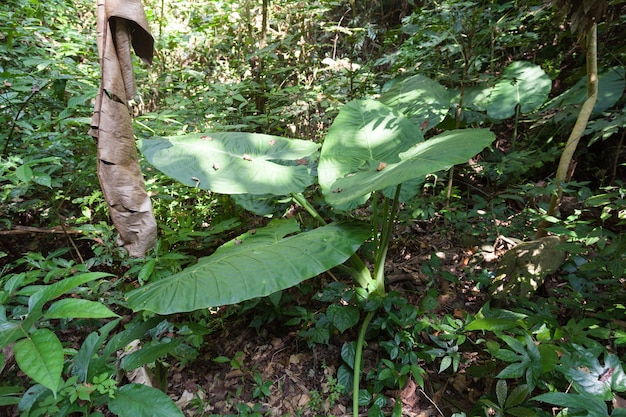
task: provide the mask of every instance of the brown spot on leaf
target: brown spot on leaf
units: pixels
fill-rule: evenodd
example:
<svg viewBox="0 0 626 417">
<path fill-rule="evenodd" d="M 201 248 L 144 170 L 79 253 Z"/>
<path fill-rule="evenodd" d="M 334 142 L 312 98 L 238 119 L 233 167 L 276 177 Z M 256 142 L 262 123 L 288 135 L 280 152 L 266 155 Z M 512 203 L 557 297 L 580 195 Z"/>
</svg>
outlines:
<svg viewBox="0 0 626 417">
<path fill-rule="evenodd" d="M 384 162 L 380 162 L 378 168 L 377 166 L 377 171 L 381 171 L 388 165 Z"/>
<path fill-rule="evenodd" d="M 602 382 L 608 381 L 612 377 L 614 370 L 614 368 L 608 368 L 599 376 L 598 380 Z"/>
</svg>

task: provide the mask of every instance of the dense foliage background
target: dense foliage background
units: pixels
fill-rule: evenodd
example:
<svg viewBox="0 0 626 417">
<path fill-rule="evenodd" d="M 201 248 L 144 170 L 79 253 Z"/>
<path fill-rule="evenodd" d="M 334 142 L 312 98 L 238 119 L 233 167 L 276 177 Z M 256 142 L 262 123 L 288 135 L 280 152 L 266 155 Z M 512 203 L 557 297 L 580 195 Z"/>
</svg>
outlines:
<svg viewBox="0 0 626 417">
<path fill-rule="evenodd" d="M 349 412 L 354 343 L 362 315 L 377 310 L 367 333 L 359 404 L 366 415 L 551 415 L 624 415 L 626 315 L 623 299 L 626 274 L 624 62 L 626 57 L 624 1 L 613 0 L 598 24 L 600 96 L 577 152 L 558 215 L 548 217 L 550 234 L 562 236 L 567 258 L 531 295 L 508 292 L 502 298 L 490 291 L 502 253 L 518 240 L 532 240 L 558 184 L 553 180 L 558 161 L 585 94 L 586 58 L 582 39 L 570 30 L 571 20 L 543 1 L 330 1 L 145 1 L 156 44 L 155 62 L 150 69 L 136 62 L 138 94 L 133 103 L 135 134 L 140 139 L 214 131 L 255 132 L 322 142 L 339 111 L 352 99 L 377 99 L 411 75 L 422 74 L 446 87 L 452 97 L 446 118 L 436 126 L 419 126 L 428 137 L 456 127 L 487 127 L 498 139 L 468 164 L 427 176 L 424 181 L 407 185 L 415 193 L 400 204 L 386 268 L 390 292 L 372 308 L 339 268 L 272 296 L 226 307 L 165 316 L 130 311 L 125 298 L 128 291 L 177 273 L 243 232 L 266 226 L 270 218 L 297 218 L 305 229 L 315 225 L 293 198 L 229 196 L 182 185 L 142 161 L 160 230 L 158 246 L 144 259 L 131 259 L 118 247 L 96 176 L 95 143 L 87 134 L 100 74 L 95 38 L 95 3 L 83 0 L 5 1 L 0 5 L 0 341 L 0 415 L 121 415 L 131 368 L 149 370 L 151 384 L 166 391 L 188 415 L 343 415 Z M 56 335 L 63 345 L 62 381 L 54 391 L 11 349 L 13 325 L 22 319 L 23 342 L 43 328 Z M 501 102 L 490 96 L 510 66 L 518 61 L 544 72 L 550 88 L 535 102 Z M 86 316 L 48 311 L 53 297 L 92 300 Z M 325 219 L 338 217 L 313 185 L 305 193 Z M 135 339 L 142 339 L 144 356 L 136 355 L 132 365 L 114 354 Z M 37 290 L 86 275 L 40 304 Z M 361 219 L 371 216 L 370 206 L 363 206 L 350 216 Z M 366 260 L 373 248 L 366 242 L 361 251 Z M 139 415 L 153 415 L 148 401 Z"/>
</svg>

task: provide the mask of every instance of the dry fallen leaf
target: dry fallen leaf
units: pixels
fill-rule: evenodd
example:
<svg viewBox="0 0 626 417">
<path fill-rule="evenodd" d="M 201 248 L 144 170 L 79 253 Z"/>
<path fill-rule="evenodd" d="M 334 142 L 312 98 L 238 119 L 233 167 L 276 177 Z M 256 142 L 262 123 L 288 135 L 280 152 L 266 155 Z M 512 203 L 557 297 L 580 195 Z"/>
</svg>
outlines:
<svg viewBox="0 0 626 417">
<path fill-rule="evenodd" d="M 98 162 L 97 166 L 98 176 L 104 196 L 109 208 L 111 218 L 119 234 L 118 242 L 134 257 L 141 257 L 156 244 L 157 228 L 150 199 L 146 191 L 142 173 L 138 161 L 138 155 L 133 132 L 130 102 L 134 99 L 136 91 L 132 60 L 130 50 L 131 44 L 138 56 L 146 63 L 151 63 L 154 50 L 154 41 L 150 33 L 145 13 L 140 0 L 98 0 L 97 33 L 97 44 L 100 58 L 101 80 L 89 134 L 97 140 Z"/>
</svg>

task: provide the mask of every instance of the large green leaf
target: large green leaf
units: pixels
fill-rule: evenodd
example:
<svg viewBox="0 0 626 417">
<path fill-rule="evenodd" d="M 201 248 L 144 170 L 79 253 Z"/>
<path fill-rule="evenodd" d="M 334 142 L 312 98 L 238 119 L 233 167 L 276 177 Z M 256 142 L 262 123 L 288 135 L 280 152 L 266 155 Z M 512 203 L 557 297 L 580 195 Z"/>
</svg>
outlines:
<svg viewBox="0 0 626 417">
<path fill-rule="evenodd" d="M 151 164 L 167 175 L 185 184 L 225 194 L 266 194 L 283 195 L 302 191 L 315 180 L 310 173 L 307 159 L 317 151 L 319 145 L 313 142 L 261 134 L 234 132 L 213 132 L 215 133 L 195 134 L 168 138 L 144 140 L 140 143 L 141 152 Z"/>
<path fill-rule="evenodd" d="M 403 114 L 378 101 L 372 100 L 358 100 L 347 103 L 341 110 L 330 128 L 321 151 L 318 172 L 321 189 L 328 201 L 335 206 L 345 204 L 347 208 L 352 208 L 367 201 L 370 192 L 377 190 L 370 188 L 356 191 L 343 189 L 335 184 L 338 179 L 364 170 L 377 172 L 382 166 L 400 162 L 400 153 L 407 151 L 416 144 L 423 141 L 423 135 L 415 125 Z M 349 194 L 350 198 L 338 198 Z M 386 167 L 379 171 L 384 174 Z"/>
<path fill-rule="evenodd" d="M 128 304 L 135 311 L 146 310 L 161 314 L 170 314 L 235 303 L 267 295 L 292 286 L 342 263 L 350 257 L 370 234 L 368 226 L 361 223 L 335 223 L 303 233 L 285 237 L 298 231 L 299 227 L 296 221 L 292 220 L 273 220 L 267 227 L 249 232 L 223 245 L 211 256 L 200 259 L 198 263 L 170 277 L 151 283 L 128 294 Z"/>
<path fill-rule="evenodd" d="M 423 132 L 438 125 L 444 118 L 449 111 L 450 105 L 450 95 L 445 87 L 434 80 L 419 74 L 408 77 L 396 82 L 386 91 L 380 97 L 381 102 L 399 111 L 409 118 L 415 125 L 420 127 Z"/>
<path fill-rule="evenodd" d="M 128 384 L 116 391 L 114 398 L 109 399 L 108 403 L 108 407 L 111 412 L 121 417 L 185 417 L 182 412 L 171 399 L 164 393 L 155 388 L 149 386 L 138 384 Z"/>
<path fill-rule="evenodd" d="M 491 94 L 487 108 L 487 113 L 492 119 L 499 120 L 507 119 L 515 114 L 515 109 L 519 104 L 521 113 L 528 113 L 533 111 L 540 107 L 547 100 L 551 87 L 551 81 L 547 74 L 538 66 L 532 63 L 523 61 L 514 61 L 504 71 L 500 80 L 495 85 Z"/>
<path fill-rule="evenodd" d="M 14 343 L 15 359 L 21 370 L 32 379 L 51 390 L 55 396 L 60 382 L 63 368 L 64 355 L 61 343 L 55 334 L 51 331 L 47 329 L 38 329 L 27 338 L 22 339 Z"/>
<path fill-rule="evenodd" d="M 363 202 L 363 197 L 367 197 L 371 191 L 379 190 L 402 183 L 411 179 L 422 177 L 428 174 L 450 168 L 454 165 L 466 162 L 494 140 L 496 135 L 486 129 L 461 129 L 443 133 L 428 140 L 417 144 L 386 159 L 382 158 L 369 158 L 359 167 L 347 173 L 337 170 L 342 176 L 331 182 L 328 177 L 326 187 L 322 186 L 322 190 L 326 189 L 326 199 L 332 205 L 341 207 L 348 206 Z M 320 185 L 322 162 L 320 159 Z M 335 158 L 336 163 L 340 163 L 341 159 Z"/>
</svg>

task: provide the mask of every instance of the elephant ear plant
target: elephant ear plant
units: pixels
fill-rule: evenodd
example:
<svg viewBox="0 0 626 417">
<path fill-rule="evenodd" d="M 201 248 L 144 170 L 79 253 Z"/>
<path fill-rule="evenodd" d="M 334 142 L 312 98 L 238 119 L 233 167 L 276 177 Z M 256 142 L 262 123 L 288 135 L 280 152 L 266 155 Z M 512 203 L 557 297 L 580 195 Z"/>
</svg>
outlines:
<svg viewBox="0 0 626 417">
<path fill-rule="evenodd" d="M 236 194 L 289 196 L 308 211 L 321 225 L 317 229 L 302 231 L 295 219 L 274 219 L 266 227 L 252 230 L 220 247 L 211 255 L 201 259 L 194 265 L 174 275 L 132 291 L 128 295 L 128 305 L 136 311 L 145 310 L 160 314 L 182 312 L 234 303 L 266 295 L 292 286 L 339 265 L 355 279 L 365 297 L 385 295 L 384 267 L 402 184 L 467 161 L 494 140 L 494 134 L 485 129 L 468 129 L 448 131 L 425 140 L 421 129 L 437 125 L 446 114 L 450 101 L 443 86 L 417 75 L 402 81 L 379 100 L 358 100 L 347 103 L 336 117 L 318 154 L 319 145 L 312 142 L 252 133 L 210 133 L 141 141 L 141 151 L 150 163 L 166 174 L 186 184 L 221 193 Z M 325 200 L 344 220 L 327 223 L 302 193 L 316 180 L 313 162 L 318 159 L 317 180 Z M 358 386 L 360 379 L 360 355 L 366 329 L 376 311 L 369 311 L 363 321 L 356 350 L 354 372 L 354 414 L 358 412 Z M 373 272 L 369 270 L 356 252 L 368 238 L 375 243 Z M 371 222 L 349 220 L 349 211 L 370 201 L 372 205 Z M 415 106 L 415 102 L 423 103 L 423 107 Z"/>
</svg>

